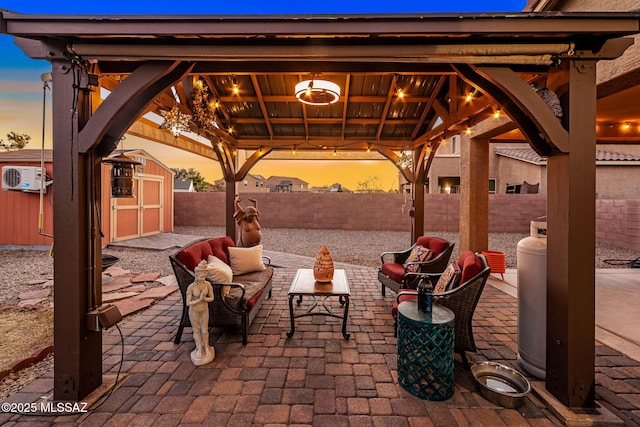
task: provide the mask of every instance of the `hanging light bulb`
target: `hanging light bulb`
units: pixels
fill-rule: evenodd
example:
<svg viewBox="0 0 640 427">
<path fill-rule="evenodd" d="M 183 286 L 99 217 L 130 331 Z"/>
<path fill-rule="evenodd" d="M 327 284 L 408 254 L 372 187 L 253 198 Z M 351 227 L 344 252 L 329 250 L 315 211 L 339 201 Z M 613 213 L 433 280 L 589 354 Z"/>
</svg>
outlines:
<svg viewBox="0 0 640 427">
<path fill-rule="evenodd" d="M 334 149 L 333 154 L 334 158 L 337 154 L 337 153 L 336 149 Z"/>
<path fill-rule="evenodd" d="M 493 115 L 494 120 L 495 119 L 499 119 L 501 116 L 501 112 L 500 108 L 497 108 Z"/>
<path fill-rule="evenodd" d="M 295 144 L 292 148 L 292 155 L 295 155 L 296 153 L 296 148 Z"/>
<path fill-rule="evenodd" d="M 237 80 L 235 76 L 236 75 L 232 76 L 232 90 L 235 95 L 239 94 L 239 88 Z"/>
<path fill-rule="evenodd" d="M 472 92 L 468 92 L 465 97 L 465 102 L 469 103 L 469 102 L 473 101 L 474 97 L 473 93 Z"/>
<path fill-rule="evenodd" d="M 371 143 L 367 143 L 367 153 L 370 153 L 371 151 Z"/>
<path fill-rule="evenodd" d="M 472 129 L 470 125 L 467 125 L 466 130 L 465 128 L 465 133 L 466 135 L 470 135 L 472 133 Z"/>
</svg>

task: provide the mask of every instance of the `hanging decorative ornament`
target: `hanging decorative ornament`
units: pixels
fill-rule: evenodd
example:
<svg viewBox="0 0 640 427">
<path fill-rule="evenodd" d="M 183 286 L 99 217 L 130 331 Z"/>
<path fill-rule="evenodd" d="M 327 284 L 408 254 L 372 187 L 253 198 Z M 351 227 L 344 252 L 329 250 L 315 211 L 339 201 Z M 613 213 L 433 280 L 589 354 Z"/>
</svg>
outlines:
<svg viewBox="0 0 640 427">
<path fill-rule="evenodd" d="M 327 247 L 323 245 L 316 258 L 313 271 L 315 280 L 321 283 L 327 283 L 332 281 L 334 273 L 334 269 L 332 257 Z"/>
<path fill-rule="evenodd" d="M 401 151 L 397 158 L 397 160 L 396 164 L 400 167 L 406 169 L 406 168 L 410 169 L 412 166 L 412 159 L 411 155 L 403 151 Z"/>
<path fill-rule="evenodd" d="M 169 129 L 176 138 L 184 131 L 189 129 L 188 124 L 192 115 L 184 114 L 179 110 L 178 104 L 175 104 L 170 111 L 166 111 L 162 110 L 160 112 L 164 119 L 163 123 L 158 127 L 161 129 Z"/>
<path fill-rule="evenodd" d="M 193 115 L 193 122 L 202 130 L 211 130 L 217 127 L 215 112 L 219 105 L 218 100 L 211 100 L 209 88 L 204 84 L 202 80 L 199 79 L 195 81 L 192 94 Z"/>
<path fill-rule="evenodd" d="M 555 92 L 543 86 L 534 83 L 530 84 L 533 89 L 542 99 L 546 103 L 557 118 L 562 118 L 563 114 L 563 110 L 558 96 Z"/>
</svg>

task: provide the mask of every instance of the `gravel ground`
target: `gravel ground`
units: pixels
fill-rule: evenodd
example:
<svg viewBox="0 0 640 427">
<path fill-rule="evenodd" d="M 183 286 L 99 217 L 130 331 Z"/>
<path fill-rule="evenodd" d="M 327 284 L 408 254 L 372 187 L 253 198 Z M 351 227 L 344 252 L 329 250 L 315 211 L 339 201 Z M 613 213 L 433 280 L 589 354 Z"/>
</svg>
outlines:
<svg viewBox="0 0 640 427">
<path fill-rule="evenodd" d="M 266 250 L 315 257 L 322 245 L 327 245 L 331 252 L 334 261 L 374 267 L 380 264 L 380 254 L 385 251 L 403 250 L 409 246 L 409 233 L 405 232 L 290 229 L 263 229 L 263 243 Z M 15 305 L 18 301 L 18 295 L 23 292 L 34 290 L 39 285 L 30 285 L 29 282 L 38 279 L 51 279 L 53 274 L 53 260 L 46 251 L 0 250 L 0 263 L 2 270 L 0 277 L 0 306 Z M 102 252 L 119 257 L 118 266 L 135 274 L 159 271 L 162 276 L 173 274 L 167 256 L 176 252 L 176 248 L 161 251 L 135 249 L 107 248 Z M 0 400 L 28 384 L 53 367 L 53 359 L 50 355 L 43 361 L 31 367 L 10 375 L 0 382 Z M 515 268 L 517 243 L 527 235 L 510 233 L 491 233 L 489 237 L 489 249 L 506 253 L 507 268 Z M 596 248 L 596 268 L 625 268 L 627 265 L 611 265 L 604 261 L 608 259 L 629 260 L 637 258 L 639 251 L 599 245 Z M 223 236 L 226 230 L 221 227 L 176 227 L 175 233 L 199 236 Z M 433 232 L 433 234 L 457 243 L 452 258 L 458 257 L 458 233 Z"/>
<path fill-rule="evenodd" d="M 326 245 L 331 252 L 334 261 L 374 267 L 380 264 L 380 254 L 385 251 L 401 250 L 409 247 L 409 232 L 296 229 L 263 229 L 263 243 L 265 250 L 315 257 L 322 245 Z M 34 285 L 27 284 L 32 280 L 52 278 L 53 272 L 53 260 L 46 251 L 8 250 L 0 250 L 0 263 L 2 270 L 0 277 L 0 304 L 12 305 L 18 302 L 17 296 L 22 292 L 34 290 Z M 176 248 L 161 251 L 119 248 L 107 248 L 102 252 L 119 257 L 118 266 L 135 274 L 159 271 L 162 277 L 173 273 L 167 256 L 176 252 Z M 515 268 L 517 243 L 528 235 L 515 233 L 490 233 L 488 246 L 491 250 L 505 252 L 507 268 Z M 597 245 L 596 250 L 596 268 L 625 268 L 625 265 L 610 265 L 603 261 L 609 259 L 633 260 L 639 256 L 639 251 L 627 249 Z M 222 227 L 182 227 L 175 227 L 175 233 L 199 236 L 223 236 L 226 230 Z M 451 259 L 458 258 L 458 233 L 434 232 L 433 234 L 457 243 Z"/>
</svg>

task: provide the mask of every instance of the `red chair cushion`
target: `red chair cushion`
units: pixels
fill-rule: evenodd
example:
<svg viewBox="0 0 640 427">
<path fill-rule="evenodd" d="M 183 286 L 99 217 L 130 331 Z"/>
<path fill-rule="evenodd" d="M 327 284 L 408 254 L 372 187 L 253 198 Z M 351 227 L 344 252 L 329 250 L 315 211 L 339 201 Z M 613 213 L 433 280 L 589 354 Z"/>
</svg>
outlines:
<svg viewBox="0 0 640 427">
<path fill-rule="evenodd" d="M 401 290 L 398 295 L 394 304 L 392 308 L 392 315 L 394 318 L 397 316 L 398 306 L 400 302 L 409 301 L 413 301 L 417 300 L 417 292 L 414 290 Z"/>
<path fill-rule="evenodd" d="M 398 283 L 402 283 L 404 275 L 404 265 L 396 263 L 384 263 L 381 268 L 381 272 L 394 281 Z"/>
<path fill-rule="evenodd" d="M 424 236 L 420 236 L 415 243 L 429 249 L 434 253 L 434 257 L 437 256 L 448 248 L 449 244 L 448 242 L 442 239 L 436 237 Z"/>
<path fill-rule="evenodd" d="M 483 266 L 482 262 L 478 256 L 474 252 L 470 251 L 465 251 L 460 254 L 458 260 L 458 264 L 461 270 L 461 275 L 460 279 L 458 283 L 461 284 L 472 278 L 480 272 Z"/>
</svg>

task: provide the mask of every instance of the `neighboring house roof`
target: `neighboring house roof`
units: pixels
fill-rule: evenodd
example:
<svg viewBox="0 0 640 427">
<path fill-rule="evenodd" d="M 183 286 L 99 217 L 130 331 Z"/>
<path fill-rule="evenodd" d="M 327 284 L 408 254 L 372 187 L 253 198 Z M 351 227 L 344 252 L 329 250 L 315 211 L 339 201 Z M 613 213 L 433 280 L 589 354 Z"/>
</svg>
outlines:
<svg viewBox="0 0 640 427">
<path fill-rule="evenodd" d="M 22 149 L 20 150 L 15 150 L 3 152 L 0 152 L 0 162 L 4 163 L 7 162 L 36 162 L 41 160 L 41 149 Z M 50 149 L 45 149 L 44 152 L 45 162 L 52 162 L 53 158 L 53 151 Z"/>
<path fill-rule="evenodd" d="M 500 156 L 506 157 L 525 162 L 537 165 L 546 165 L 546 158 L 539 155 L 530 147 L 500 147 L 495 149 L 495 153 Z M 601 165 L 640 165 L 640 156 L 632 154 L 621 153 L 602 150 L 596 150 L 596 164 Z"/>
<path fill-rule="evenodd" d="M 176 190 L 181 191 L 179 190 L 186 191 L 193 190 L 193 181 L 192 179 L 180 178 L 174 178 L 174 191 Z"/>
<path fill-rule="evenodd" d="M 277 185 L 283 182 L 284 181 L 288 181 L 287 184 L 298 185 L 307 185 L 309 184 L 305 181 L 295 177 L 279 176 L 272 176 L 267 179 L 267 183 Z"/>
</svg>

